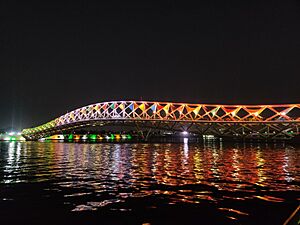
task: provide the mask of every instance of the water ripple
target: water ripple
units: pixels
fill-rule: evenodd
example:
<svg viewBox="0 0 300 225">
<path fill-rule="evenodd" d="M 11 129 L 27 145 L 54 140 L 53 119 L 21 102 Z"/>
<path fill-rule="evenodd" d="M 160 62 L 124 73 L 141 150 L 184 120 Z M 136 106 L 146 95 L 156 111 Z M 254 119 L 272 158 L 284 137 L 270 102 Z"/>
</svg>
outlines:
<svg viewBox="0 0 300 225">
<path fill-rule="evenodd" d="M 148 207 L 156 208 L 160 204 L 189 204 L 196 205 L 205 202 L 216 205 L 221 212 L 229 219 L 235 220 L 242 216 L 248 216 L 249 212 L 226 206 L 228 201 L 261 201 L 275 203 L 281 203 L 288 200 L 281 192 L 287 191 L 299 193 L 300 184 L 299 162 L 300 154 L 300 149 L 282 146 L 227 146 L 188 144 L 115 144 L 108 143 L 94 144 L 87 144 L 22 142 L 24 143 L 0 143 L 1 154 L 0 163 L 0 185 L 24 183 L 48 183 L 44 189 L 48 194 L 63 193 L 63 198 L 68 200 L 72 206 L 71 211 L 93 211 L 104 207 L 122 211 L 131 210 L 134 204 L 129 202 L 141 199 L 156 198 L 152 201 L 147 202 Z M 6 201 L 14 198 L 0 195 L 1 199 Z"/>
</svg>

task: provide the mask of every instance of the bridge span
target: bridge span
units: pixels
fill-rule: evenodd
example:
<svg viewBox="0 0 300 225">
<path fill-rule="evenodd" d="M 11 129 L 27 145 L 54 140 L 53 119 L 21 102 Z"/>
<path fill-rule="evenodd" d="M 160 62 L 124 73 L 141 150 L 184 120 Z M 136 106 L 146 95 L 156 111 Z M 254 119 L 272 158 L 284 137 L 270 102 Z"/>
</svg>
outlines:
<svg viewBox="0 0 300 225">
<path fill-rule="evenodd" d="M 72 130 L 90 126 L 129 126 L 135 128 L 143 134 L 146 139 L 151 132 L 160 130 L 175 132 L 187 131 L 195 134 L 204 135 L 214 135 L 220 137 L 254 138 L 267 139 L 291 139 L 300 134 L 300 104 L 266 105 L 234 105 L 200 104 L 142 101 L 112 101 L 93 104 L 76 109 L 40 126 L 22 130 L 22 135 L 28 140 L 35 140 L 55 134 L 61 133 L 65 133 Z"/>
</svg>

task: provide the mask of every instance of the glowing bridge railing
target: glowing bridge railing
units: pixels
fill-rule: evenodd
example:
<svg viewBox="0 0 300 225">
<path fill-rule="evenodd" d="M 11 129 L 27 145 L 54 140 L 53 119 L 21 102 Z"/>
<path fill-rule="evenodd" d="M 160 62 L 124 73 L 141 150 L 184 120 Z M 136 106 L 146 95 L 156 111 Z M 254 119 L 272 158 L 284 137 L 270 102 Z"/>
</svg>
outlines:
<svg viewBox="0 0 300 225">
<path fill-rule="evenodd" d="M 270 134 L 270 129 L 277 134 L 279 133 L 288 135 L 288 131 L 292 131 L 293 136 L 299 134 L 300 114 L 300 104 L 268 105 L 226 105 L 204 104 L 175 103 L 167 102 L 133 101 L 112 101 L 93 104 L 76 109 L 61 116 L 47 123 L 34 128 L 24 129 L 21 134 L 28 139 L 36 139 L 59 131 L 63 129 L 71 128 L 80 123 L 90 125 L 91 122 L 99 121 L 148 122 L 148 127 L 169 130 L 185 130 L 189 129 L 202 134 L 209 133 L 213 133 L 219 135 L 226 135 L 229 129 L 231 134 L 242 134 L 255 132 L 263 135 L 262 132 Z M 160 121 L 160 125 L 156 124 Z"/>
</svg>

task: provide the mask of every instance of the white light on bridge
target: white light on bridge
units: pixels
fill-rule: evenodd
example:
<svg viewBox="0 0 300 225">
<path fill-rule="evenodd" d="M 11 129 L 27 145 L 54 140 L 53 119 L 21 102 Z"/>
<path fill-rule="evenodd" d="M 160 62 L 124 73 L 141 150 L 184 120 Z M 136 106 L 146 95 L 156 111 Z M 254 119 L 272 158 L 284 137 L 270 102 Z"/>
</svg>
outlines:
<svg viewBox="0 0 300 225">
<path fill-rule="evenodd" d="M 82 140 L 86 140 L 88 138 L 87 135 L 83 135 L 82 138 Z"/>
<path fill-rule="evenodd" d="M 210 140 L 215 138 L 215 136 L 213 135 L 203 135 L 204 140 L 205 139 L 209 139 Z"/>
<path fill-rule="evenodd" d="M 190 134 L 186 131 L 183 131 L 182 134 L 186 136 L 186 135 Z"/>
</svg>

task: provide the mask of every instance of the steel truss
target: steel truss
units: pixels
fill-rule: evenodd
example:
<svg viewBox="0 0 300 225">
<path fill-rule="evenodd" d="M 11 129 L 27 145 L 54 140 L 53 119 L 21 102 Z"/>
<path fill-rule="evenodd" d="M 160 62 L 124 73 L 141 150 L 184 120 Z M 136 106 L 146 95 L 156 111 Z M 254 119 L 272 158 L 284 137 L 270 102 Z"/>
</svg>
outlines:
<svg viewBox="0 0 300 225">
<path fill-rule="evenodd" d="M 159 130 L 166 130 L 174 132 L 187 131 L 196 134 L 204 135 L 209 134 L 222 137 L 231 136 L 235 136 L 243 138 L 282 139 L 290 139 L 299 134 L 300 120 L 300 104 L 270 105 L 221 105 L 199 104 L 160 102 L 136 101 L 112 101 L 89 105 L 72 111 L 61 116 L 45 124 L 33 128 L 23 129 L 22 134 L 26 139 L 33 140 L 48 136 L 59 132 L 71 130 L 79 127 L 92 126 L 117 125 L 136 127 L 139 131 L 147 129 L 148 136 L 152 131 Z"/>
</svg>

